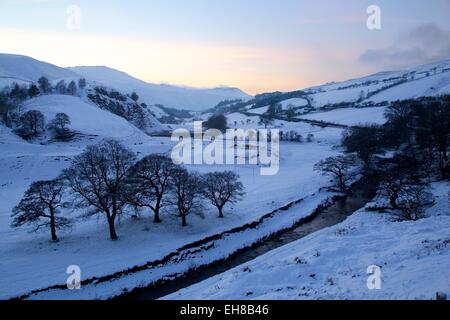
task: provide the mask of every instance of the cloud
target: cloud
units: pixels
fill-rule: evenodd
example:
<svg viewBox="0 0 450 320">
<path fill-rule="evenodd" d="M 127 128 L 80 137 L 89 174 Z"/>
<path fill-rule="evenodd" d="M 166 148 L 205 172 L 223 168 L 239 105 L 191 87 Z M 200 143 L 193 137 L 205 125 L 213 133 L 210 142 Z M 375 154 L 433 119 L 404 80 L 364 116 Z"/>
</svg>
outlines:
<svg viewBox="0 0 450 320">
<path fill-rule="evenodd" d="M 365 51 L 360 57 L 360 61 L 369 64 L 390 68 L 395 68 L 427 63 L 439 60 L 450 58 L 450 31 L 442 29 L 434 24 L 427 24 L 415 28 L 406 34 L 399 37 L 395 43 L 389 47 L 382 49 L 373 49 Z"/>
</svg>

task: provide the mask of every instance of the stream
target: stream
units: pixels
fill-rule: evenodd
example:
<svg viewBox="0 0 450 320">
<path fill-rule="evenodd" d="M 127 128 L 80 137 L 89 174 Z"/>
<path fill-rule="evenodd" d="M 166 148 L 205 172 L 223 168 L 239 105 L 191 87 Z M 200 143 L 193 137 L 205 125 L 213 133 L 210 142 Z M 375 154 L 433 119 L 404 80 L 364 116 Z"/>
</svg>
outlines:
<svg viewBox="0 0 450 320">
<path fill-rule="evenodd" d="M 336 200 L 333 205 L 319 212 L 311 221 L 307 222 L 301 223 L 289 229 L 282 231 L 251 247 L 240 250 L 225 260 L 217 262 L 207 266 L 203 266 L 188 272 L 182 276 L 154 284 L 144 288 L 137 288 L 130 292 L 116 298 L 126 300 L 154 300 L 170 294 L 236 267 L 254 259 L 268 252 L 290 243 L 298 240 L 310 234 L 325 228 L 338 224 L 357 211 L 365 206 L 374 196 L 374 191 L 368 182 L 360 181 L 353 185 L 351 193 Z"/>
</svg>

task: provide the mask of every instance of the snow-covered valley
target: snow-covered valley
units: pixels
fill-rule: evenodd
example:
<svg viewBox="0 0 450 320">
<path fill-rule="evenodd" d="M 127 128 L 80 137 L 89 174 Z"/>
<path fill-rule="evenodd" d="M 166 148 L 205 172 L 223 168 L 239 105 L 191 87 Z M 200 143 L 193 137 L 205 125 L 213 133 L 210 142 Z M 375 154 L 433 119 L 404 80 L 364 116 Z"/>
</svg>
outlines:
<svg viewBox="0 0 450 320">
<path fill-rule="evenodd" d="M 318 232 L 298 241 L 275 250 L 250 262 L 198 284 L 168 296 L 163 299 L 225 300 L 244 299 L 266 300 L 289 299 L 333 300 L 344 299 L 367 300 L 435 300 L 437 292 L 450 293 L 450 271 L 449 267 L 450 235 L 450 211 L 448 199 L 449 183 L 434 184 L 434 190 L 437 200 L 436 204 L 428 210 L 426 219 L 414 222 L 394 222 L 391 214 L 370 211 L 362 209 L 342 223 Z M 367 282 L 370 277 L 369 266 L 381 266 L 381 289 L 368 290 Z"/>
<path fill-rule="evenodd" d="M 317 164 L 331 157 L 345 156 L 342 137 L 352 129 L 369 125 L 381 127 L 388 122 L 385 111 L 397 100 L 437 97 L 450 93 L 450 60 L 394 72 L 385 72 L 358 79 L 309 88 L 296 92 L 270 94 L 252 97 L 235 88 L 197 89 L 149 84 L 118 71 L 104 67 L 61 68 L 22 56 L 0 55 L 0 85 L 10 86 L 3 92 L 12 93 L 15 84 L 29 86 L 45 75 L 55 90 L 25 98 L 13 109 L 8 109 L 0 123 L 0 235 L 3 240 L 0 245 L 0 299 L 23 297 L 30 299 L 107 299 L 148 286 L 165 278 L 175 278 L 192 269 L 226 259 L 235 252 L 247 248 L 281 230 L 288 229 L 343 193 L 331 188 L 336 182 L 319 170 Z M 414 221 L 395 221 L 390 211 L 383 208 L 375 211 L 363 208 L 343 222 L 276 249 L 249 262 L 168 296 L 163 299 L 431 299 L 439 292 L 450 294 L 450 224 L 449 183 L 428 176 L 432 186 L 433 205 L 427 206 L 425 218 Z M 119 239 L 112 242 L 108 237 L 108 224 L 101 216 L 81 217 L 87 210 L 72 206 L 63 211 L 63 216 L 77 221 L 70 229 L 59 231 L 59 242 L 51 242 L 46 230 L 36 233 L 28 226 L 13 228 L 10 221 L 14 208 L 34 181 L 55 179 L 87 148 L 109 138 L 115 139 L 141 159 L 153 154 L 169 155 L 178 141 L 173 141 L 167 136 L 178 127 L 192 131 L 194 121 L 211 119 L 219 113 L 225 117 L 229 129 L 272 129 L 281 131 L 279 172 L 273 176 L 260 175 L 261 164 L 187 165 L 188 171 L 203 174 L 219 171 L 231 171 L 238 175 L 245 189 L 242 201 L 226 205 L 224 219 L 217 218 L 217 209 L 205 202 L 187 217 L 188 227 L 182 227 L 175 205 L 163 208 L 161 224 L 154 224 L 149 208 L 138 212 L 130 205 L 115 223 Z M 21 114 L 39 111 L 47 123 L 62 113 L 71 119 L 68 125 L 74 137 L 63 141 L 53 138 L 53 129 L 46 125 L 40 134 L 29 140 L 22 139 L 16 123 L 22 121 Z M 67 266 L 80 266 L 83 285 L 79 291 L 66 289 Z M 376 265 L 382 269 L 382 290 L 367 289 L 367 267 Z M 72 93 L 56 91 L 59 85 L 78 81 L 85 76 L 86 86 Z M 381 161 L 386 160 L 401 148 L 375 151 Z M 352 182 L 360 178 L 363 166 L 355 161 Z M 189 109 L 186 115 L 170 114 L 170 108 Z"/>
<path fill-rule="evenodd" d="M 231 169 L 240 174 L 246 188 L 247 198 L 237 206 L 230 207 L 224 220 L 219 224 L 214 223 L 217 218 L 213 210 L 209 207 L 205 212 L 205 218 L 192 215 L 190 226 L 186 229 L 181 228 L 174 213 L 168 212 L 163 216 L 164 222 L 160 225 L 154 225 L 148 212 L 137 218 L 125 217 L 120 221 L 118 229 L 120 239 L 117 243 L 108 240 L 106 228 L 102 220 L 93 219 L 80 223 L 69 233 L 62 235 L 59 243 L 51 244 L 47 234 L 28 234 L 26 230 L 14 230 L 9 227 L 12 206 L 17 204 L 23 193 L 32 181 L 55 178 L 60 172 L 70 164 L 69 159 L 83 151 L 84 146 L 83 142 L 42 146 L 19 141 L 12 143 L 1 143 L 1 167 L 7 169 L 1 171 L 2 190 L 1 231 L 5 238 L 2 247 L 2 287 L 2 298 L 17 296 L 28 293 L 33 290 L 64 283 L 66 278 L 65 269 L 72 264 L 81 265 L 84 279 L 106 275 L 160 258 L 182 246 L 200 239 L 258 219 L 261 216 L 292 201 L 311 196 L 328 183 L 327 178 L 317 175 L 313 170 L 313 165 L 325 157 L 337 154 L 332 150 L 333 140 L 329 144 L 326 139 L 320 143 L 290 144 L 281 145 L 282 154 L 280 173 L 274 177 L 263 177 L 259 175 L 259 168 L 250 166 L 223 167 L 205 166 L 195 166 L 194 170 L 202 172 Z M 118 138 L 141 156 L 153 153 L 164 153 L 169 151 L 173 145 L 169 138 L 148 138 L 139 142 L 126 131 L 122 130 L 124 137 Z M 341 131 L 333 129 L 322 129 L 320 133 L 338 140 Z M 311 202 L 317 205 L 327 198 L 325 193 L 324 195 Z M 30 248 L 30 240 L 35 244 Z M 303 214 L 313 209 L 314 205 Z"/>
</svg>

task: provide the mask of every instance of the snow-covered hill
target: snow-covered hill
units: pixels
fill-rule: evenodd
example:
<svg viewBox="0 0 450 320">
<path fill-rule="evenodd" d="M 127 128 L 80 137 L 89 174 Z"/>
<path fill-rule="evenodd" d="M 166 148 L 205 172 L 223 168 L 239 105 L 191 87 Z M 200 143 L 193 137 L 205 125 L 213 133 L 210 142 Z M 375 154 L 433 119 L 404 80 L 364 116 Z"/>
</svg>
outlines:
<svg viewBox="0 0 450 320">
<path fill-rule="evenodd" d="M 442 61 L 398 71 L 383 72 L 361 78 L 309 88 L 305 90 L 308 94 L 314 107 L 321 107 L 327 105 L 346 103 L 356 103 L 361 105 L 394 101 L 427 96 L 433 96 L 450 93 L 450 59 Z"/>
<path fill-rule="evenodd" d="M 149 105 L 160 104 L 170 108 L 185 109 L 195 111 L 199 111 L 214 107 L 221 101 L 240 99 L 247 100 L 251 97 L 239 89 L 226 87 L 209 89 L 204 89 L 185 87 L 181 87 L 161 84 L 159 85 L 147 83 L 141 80 L 135 78 L 123 72 L 103 66 L 96 66 L 92 67 L 73 67 L 67 69 L 79 74 L 92 81 L 95 81 L 116 89 L 129 92 L 136 91 L 143 102 Z"/>
<path fill-rule="evenodd" d="M 42 76 L 46 77 L 50 80 L 73 78 L 80 78 L 77 74 L 69 70 L 41 61 L 26 56 L 9 54 L 0 54 L 0 85 L 7 85 L 13 82 L 35 82 Z"/>
<path fill-rule="evenodd" d="M 92 84 L 116 89 L 120 92 L 126 94 L 135 91 L 140 97 L 140 101 L 146 103 L 155 115 L 168 116 L 164 111 L 155 106 L 159 104 L 169 108 L 184 109 L 195 111 L 201 111 L 212 108 L 220 102 L 227 100 L 231 101 L 240 99 L 249 103 L 244 108 L 249 109 L 259 101 L 236 88 L 225 87 L 206 89 L 147 83 L 121 71 L 102 66 L 87 66 L 63 68 L 25 56 L 6 54 L 0 54 L 0 86 L 8 85 L 14 82 L 25 83 L 34 82 L 43 75 L 53 81 L 61 79 L 75 79 L 84 77 Z M 339 82 L 335 82 L 304 89 L 296 94 L 287 93 L 286 98 L 279 100 L 284 110 L 289 106 L 298 109 L 312 107 L 317 108 L 333 105 L 372 105 L 381 104 L 392 101 L 427 96 L 432 96 L 450 93 L 450 59 L 429 64 L 413 67 L 403 70 L 382 72 L 360 78 Z M 258 108 L 267 106 L 258 104 Z M 262 94 L 260 98 L 269 96 Z"/>
<path fill-rule="evenodd" d="M 347 108 L 337 109 L 326 112 L 317 112 L 298 117 L 301 119 L 321 121 L 331 123 L 342 125 L 352 126 L 370 124 L 376 124 L 383 125 L 387 120 L 384 115 L 385 107 L 367 107 L 365 108 Z"/>
<path fill-rule="evenodd" d="M 244 104 L 239 104 L 239 111 L 247 111 L 254 114 L 261 114 L 267 111 L 270 104 L 279 103 L 283 111 L 289 108 L 294 108 L 300 114 L 310 112 L 323 107 L 332 108 L 340 108 L 385 105 L 392 101 L 409 99 L 427 96 L 434 96 L 446 94 L 450 94 L 450 59 L 439 62 L 418 66 L 403 70 L 382 72 L 360 78 L 339 82 L 334 82 L 312 87 L 297 91 L 284 93 L 280 92 L 261 94 Z M 237 105 L 233 103 L 225 107 L 232 107 Z M 235 107 L 232 112 L 236 111 Z"/>
<path fill-rule="evenodd" d="M 161 132 L 167 130 L 166 126 L 160 123 L 156 118 L 156 114 L 155 110 L 134 101 L 128 96 L 113 89 L 102 87 L 96 87 L 95 85 L 89 84 L 87 88 L 82 96 L 84 100 L 90 104 L 93 104 L 102 109 L 113 113 L 125 119 L 143 131 L 147 133 Z"/>
<path fill-rule="evenodd" d="M 21 83 L 27 83 L 36 82 L 40 77 L 44 76 L 53 81 L 64 79 L 66 80 L 73 79 L 85 78 L 89 81 L 108 87 L 113 88 L 123 93 L 128 93 L 135 91 L 140 95 L 142 103 L 144 102 L 152 108 L 157 103 L 169 108 L 184 109 L 196 111 L 212 108 L 220 102 L 226 100 L 232 100 L 241 99 L 246 100 L 252 98 L 238 88 L 223 87 L 207 89 L 175 86 L 160 84 L 151 84 L 135 78 L 121 71 L 102 66 L 62 68 L 52 64 L 34 59 L 26 56 L 0 53 L 0 87 L 7 86 L 14 82 Z M 155 112 L 161 112 L 160 109 Z"/>
<path fill-rule="evenodd" d="M 91 104 L 84 102 L 80 98 L 66 95 L 45 95 L 29 100 L 23 105 L 24 111 L 31 110 L 40 110 L 44 115 L 47 122 L 54 118 L 57 113 L 65 113 L 70 117 L 71 123 L 70 128 L 85 135 L 122 139 L 126 139 L 135 138 L 136 142 L 143 140 L 145 138 L 145 134 L 126 120 L 110 112 L 101 109 Z"/>
</svg>

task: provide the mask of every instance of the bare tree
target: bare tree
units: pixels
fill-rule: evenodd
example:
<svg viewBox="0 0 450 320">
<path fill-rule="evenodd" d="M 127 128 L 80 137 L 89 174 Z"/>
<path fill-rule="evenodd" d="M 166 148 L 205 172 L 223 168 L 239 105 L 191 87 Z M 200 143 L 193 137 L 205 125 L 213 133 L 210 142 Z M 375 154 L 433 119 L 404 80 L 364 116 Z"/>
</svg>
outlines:
<svg viewBox="0 0 450 320">
<path fill-rule="evenodd" d="M 394 132 L 400 139 L 401 142 L 406 141 L 411 142 L 411 127 L 412 113 L 413 109 L 409 103 L 395 102 L 388 106 L 385 110 L 384 116 L 389 122 L 387 123 L 395 128 Z"/>
<path fill-rule="evenodd" d="M 58 113 L 52 121 L 50 122 L 49 127 L 56 130 L 63 132 L 67 130 L 67 126 L 71 124 L 70 118 L 67 114 L 63 113 Z"/>
<path fill-rule="evenodd" d="M 217 115 L 214 115 L 209 118 L 204 124 L 205 128 L 208 129 L 214 129 L 218 130 L 222 132 L 225 132 L 227 128 L 227 119 L 225 115 L 221 114 Z"/>
<path fill-rule="evenodd" d="M 424 217 L 425 209 L 428 206 L 432 205 L 434 202 L 433 196 L 429 191 L 429 186 L 425 184 L 418 184 L 416 185 L 411 185 L 404 189 L 398 205 L 399 211 L 400 209 L 402 219 L 416 221 Z"/>
<path fill-rule="evenodd" d="M 380 181 L 378 194 L 389 199 L 390 206 L 394 209 L 398 209 L 398 201 L 411 187 L 411 186 L 420 182 L 420 174 L 422 171 L 420 167 L 420 163 L 414 158 L 403 155 L 397 155 L 392 159 L 388 159 L 379 163 L 382 168 L 379 173 Z"/>
<path fill-rule="evenodd" d="M 268 118 L 272 119 L 281 113 L 283 108 L 282 109 L 282 104 L 278 103 L 274 103 L 270 104 L 265 114 Z"/>
<path fill-rule="evenodd" d="M 51 85 L 47 77 L 42 77 L 38 79 L 38 83 L 40 91 L 41 92 L 45 94 L 50 92 L 52 90 Z"/>
<path fill-rule="evenodd" d="M 76 82 L 72 80 L 69 84 L 67 88 L 67 92 L 71 95 L 75 96 L 77 92 L 77 87 Z"/>
<path fill-rule="evenodd" d="M 57 93 L 62 94 L 66 94 L 67 90 L 66 84 L 64 80 L 60 80 L 56 85 L 55 88 L 57 92 Z"/>
<path fill-rule="evenodd" d="M 84 78 L 80 78 L 78 82 L 78 86 L 80 89 L 84 89 L 86 86 L 86 79 Z"/>
<path fill-rule="evenodd" d="M 44 130 L 45 126 L 45 117 L 40 111 L 36 110 L 32 110 L 23 114 L 20 118 L 20 128 L 17 130 L 19 135 L 26 138 L 28 137 L 32 137 L 36 136 Z"/>
<path fill-rule="evenodd" d="M 154 214 L 154 223 L 161 223 L 160 214 L 160 210 L 165 205 L 163 199 L 170 187 L 170 179 L 176 167 L 170 158 L 164 155 L 153 154 L 136 163 L 131 169 L 129 174 L 130 184 L 133 190 L 130 194 L 129 203 L 138 207 L 146 207 L 152 210 Z"/>
<path fill-rule="evenodd" d="M 136 92 L 132 92 L 130 96 L 131 99 L 136 102 L 139 100 L 139 96 Z"/>
<path fill-rule="evenodd" d="M 173 187 L 173 191 L 175 198 L 175 203 L 178 210 L 179 215 L 182 220 L 182 225 L 183 227 L 187 226 L 186 218 L 190 211 L 195 207 L 200 196 L 202 192 L 201 184 L 201 180 L 199 175 L 195 173 L 189 173 L 185 168 L 178 167 L 173 173 L 171 177 L 171 183 Z"/>
<path fill-rule="evenodd" d="M 290 103 L 287 107 L 286 115 L 288 120 L 292 120 L 295 119 L 295 118 L 297 114 L 295 109 L 297 108 L 293 105 L 291 104 Z"/>
<path fill-rule="evenodd" d="M 259 118 L 259 124 L 264 126 L 266 128 L 270 125 L 272 125 L 274 121 L 273 122 L 273 118 L 272 118 L 266 114 L 261 114 Z"/>
<path fill-rule="evenodd" d="M 69 129 L 67 126 L 71 124 L 71 123 L 70 119 L 68 115 L 64 113 L 58 113 L 52 121 L 48 124 L 47 128 L 52 131 L 53 135 L 53 138 L 59 140 L 69 140 L 72 136 L 73 138 L 73 133 Z"/>
<path fill-rule="evenodd" d="M 39 89 L 35 84 L 31 84 L 28 89 L 27 92 L 29 97 L 32 98 L 40 94 L 40 90 Z"/>
<path fill-rule="evenodd" d="M 116 140 L 106 139 L 96 145 L 88 146 L 85 152 L 74 158 L 71 168 L 64 171 L 64 175 L 69 185 L 74 192 L 78 200 L 76 205 L 80 208 L 87 207 L 94 209 L 88 214 L 103 214 L 106 216 L 110 233 L 110 239 L 115 240 L 118 238 L 115 227 L 115 221 L 118 215 L 122 214 L 127 204 L 127 196 L 126 192 L 130 192 L 126 182 L 126 176 L 129 170 L 134 163 L 135 155 Z"/>
<path fill-rule="evenodd" d="M 223 209 L 227 203 L 235 203 L 240 200 L 245 195 L 243 183 L 239 181 L 239 176 L 233 172 L 229 171 L 224 172 L 215 172 L 206 174 L 202 179 L 203 191 L 204 196 L 211 202 L 211 204 L 217 208 L 219 212 L 219 218 L 223 218 L 224 214 Z"/>
<path fill-rule="evenodd" d="M 333 177 L 337 186 L 339 190 L 344 192 L 348 191 L 348 182 L 355 178 L 358 173 L 354 168 L 360 164 L 357 157 L 353 155 L 340 155 L 335 157 L 330 157 L 318 163 L 314 166 L 314 170 L 320 171 L 325 175 L 329 175 Z"/>
<path fill-rule="evenodd" d="M 424 126 L 428 125 L 430 137 L 435 144 L 438 156 L 438 166 L 441 173 L 441 179 L 450 179 L 450 156 L 449 152 L 450 146 L 450 101 L 446 101 L 448 103 L 440 105 L 433 105 L 429 106 L 433 111 L 428 113 L 430 116 L 428 124 L 426 121 Z"/>
<path fill-rule="evenodd" d="M 383 136 L 383 131 L 381 126 L 375 125 L 369 125 L 371 126 L 357 127 L 352 127 L 345 131 L 343 135 L 342 143 L 349 153 L 356 153 L 362 161 L 364 161 L 366 169 L 371 169 L 372 161 L 375 155 L 380 153 L 384 153 L 385 142 L 386 142 Z"/>
<path fill-rule="evenodd" d="M 30 224 L 34 225 L 34 232 L 42 228 L 50 228 L 51 234 L 52 241 L 58 241 L 56 230 L 70 226 L 70 220 L 66 218 L 58 216 L 59 210 L 60 208 L 67 207 L 68 203 L 63 201 L 64 189 L 64 185 L 61 180 L 53 180 L 51 181 L 42 181 L 34 182 L 25 193 L 23 198 L 17 206 L 13 210 L 13 216 L 12 227 L 19 227 L 26 224 Z"/>
</svg>

